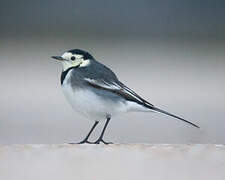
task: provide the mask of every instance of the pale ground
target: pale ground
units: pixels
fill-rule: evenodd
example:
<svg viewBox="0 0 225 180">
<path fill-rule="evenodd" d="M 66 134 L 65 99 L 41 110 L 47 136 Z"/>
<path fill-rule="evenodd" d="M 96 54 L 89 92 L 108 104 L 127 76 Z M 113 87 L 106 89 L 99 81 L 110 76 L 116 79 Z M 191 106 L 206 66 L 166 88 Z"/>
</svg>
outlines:
<svg viewBox="0 0 225 180">
<path fill-rule="evenodd" d="M 113 180 L 117 179 L 126 180 L 138 179 L 145 180 L 191 180 L 223 180 L 225 177 L 225 145 L 173 145 L 125 144 L 111 145 L 107 146 L 103 145 L 71 145 L 63 144 L 61 145 L 22 145 L 0 146 L 0 179 L 3 180 L 86 180 Z"/>
</svg>

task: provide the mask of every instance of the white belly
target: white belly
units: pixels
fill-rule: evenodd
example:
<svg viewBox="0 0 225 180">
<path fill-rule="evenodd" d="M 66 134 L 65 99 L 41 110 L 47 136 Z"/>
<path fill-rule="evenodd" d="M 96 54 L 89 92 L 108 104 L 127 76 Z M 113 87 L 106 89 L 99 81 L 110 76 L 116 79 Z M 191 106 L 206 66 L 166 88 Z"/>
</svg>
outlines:
<svg viewBox="0 0 225 180">
<path fill-rule="evenodd" d="M 69 80 L 71 72 L 69 72 L 66 77 L 62 86 L 62 89 L 64 94 L 66 98 L 73 108 L 76 111 L 80 113 L 90 119 L 96 121 L 104 120 L 109 116 L 117 115 L 117 114 L 130 111 L 149 111 L 149 109 L 147 109 L 141 105 L 138 104 L 134 102 L 126 101 L 116 101 L 118 102 L 109 99 L 105 99 L 100 97 L 96 94 L 88 89 L 73 89 L 70 84 L 68 80 Z"/>
<path fill-rule="evenodd" d="M 110 116 L 118 114 L 118 113 L 127 112 L 129 107 L 128 108 L 127 103 L 120 102 L 115 102 L 101 98 L 93 92 L 89 90 L 80 89 L 76 90 L 73 90 L 69 84 L 64 84 L 62 87 L 64 95 L 75 111 L 76 111 L 82 114 L 88 118 L 97 121 L 106 119 L 107 116 Z"/>
</svg>

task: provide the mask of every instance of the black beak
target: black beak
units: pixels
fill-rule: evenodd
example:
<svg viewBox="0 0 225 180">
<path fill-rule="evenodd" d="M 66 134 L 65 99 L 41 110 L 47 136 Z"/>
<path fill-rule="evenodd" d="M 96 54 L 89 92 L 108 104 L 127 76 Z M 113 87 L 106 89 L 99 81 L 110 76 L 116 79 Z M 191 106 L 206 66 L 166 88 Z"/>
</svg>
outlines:
<svg viewBox="0 0 225 180">
<path fill-rule="evenodd" d="M 51 58 L 62 61 L 65 60 L 60 56 L 52 56 Z"/>
</svg>

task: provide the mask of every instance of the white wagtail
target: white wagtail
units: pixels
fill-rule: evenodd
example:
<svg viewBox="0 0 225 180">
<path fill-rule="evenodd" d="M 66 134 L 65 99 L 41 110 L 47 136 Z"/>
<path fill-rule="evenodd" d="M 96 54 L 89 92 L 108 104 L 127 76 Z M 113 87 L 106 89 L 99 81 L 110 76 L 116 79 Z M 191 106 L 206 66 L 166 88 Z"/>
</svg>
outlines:
<svg viewBox="0 0 225 180">
<path fill-rule="evenodd" d="M 80 142 L 80 144 L 85 143 L 98 144 L 101 142 L 105 144 L 110 144 L 102 140 L 107 126 L 112 116 L 120 113 L 133 111 L 156 112 L 162 113 L 173 117 L 190 124 L 195 127 L 199 128 L 200 127 L 184 119 L 158 108 L 152 104 L 148 102 L 141 97 L 132 90 L 119 81 L 117 77 L 113 71 L 104 65 L 95 60 L 95 58 L 89 53 L 85 51 L 78 49 L 74 49 L 66 52 L 61 56 L 53 56 L 51 57 L 62 62 L 63 70 L 61 77 L 61 83 L 64 94 L 67 99 L 74 109 L 82 114 L 88 118 L 96 121 L 88 134 L 83 141 Z M 88 139 L 92 132 L 99 122 L 99 120 L 103 120 L 106 119 L 106 122 L 99 138 L 94 142 L 89 142 Z"/>
</svg>

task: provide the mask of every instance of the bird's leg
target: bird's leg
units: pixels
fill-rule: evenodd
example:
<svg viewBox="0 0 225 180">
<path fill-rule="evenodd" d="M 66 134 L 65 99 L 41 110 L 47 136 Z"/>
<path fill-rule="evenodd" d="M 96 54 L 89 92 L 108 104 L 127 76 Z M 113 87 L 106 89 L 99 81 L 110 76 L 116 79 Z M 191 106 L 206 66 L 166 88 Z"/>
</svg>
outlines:
<svg viewBox="0 0 225 180">
<path fill-rule="evenodd" d="M 85 139 L 78 143 L 69 143 L 72 144 L 85 144 L 83 143 L 93 144 L 93 143 L 88 141 L 88 139 L 95 128 L 99 122 L 100 121 L 95 121 L 95 122 L 91 129 L 85 138 Z"/>
<path fill-rule="evenodd" d="M 94 142 L 94 144 L 99 144 L 101 142 L 107 145 L 109 144 L 113 144 L 110 142 L 105 142 L 103 139 L 104 134 L 108 124 L 111 118 L 109 117 L 107 117 L 107 120 L 104 127 L 102 132 L 100 136 L 97 141 Z"/>
</svg>

